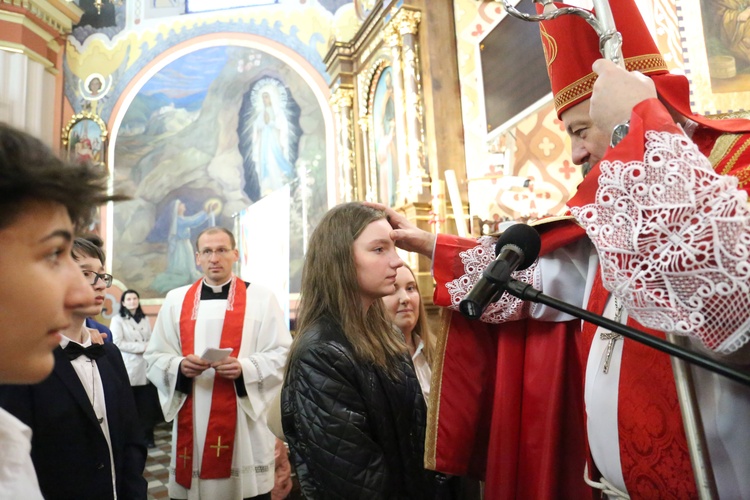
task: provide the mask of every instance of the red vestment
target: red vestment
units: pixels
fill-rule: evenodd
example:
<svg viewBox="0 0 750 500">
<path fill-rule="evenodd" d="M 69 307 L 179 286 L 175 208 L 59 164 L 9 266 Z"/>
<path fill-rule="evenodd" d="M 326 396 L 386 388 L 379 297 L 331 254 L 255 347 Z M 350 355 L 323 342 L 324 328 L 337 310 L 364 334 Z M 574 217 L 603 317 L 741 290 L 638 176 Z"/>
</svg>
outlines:
<svg viewBox="0 0 750 500">
<path fill-rule="evenodd" d="M 583 377 L 579 351 L 579 320 L 557 323 L 527 319 L 496 325 L 469 320 L 446 312 L 450 317 L 438 340 L 439 357 L 435 363 L 433 381 L 440 380 L 431 392 L 428 422 L 430 427 L 426 449 L 427 467 L 458 475 L 467 475 L 486 480 L 485 495 L 486 500 L 522 498 L 581 498 L 591 492 L 582 479 L 585 450 L 583 418 Z M 452 305 L 444 284 L 465 272 L 458 253 L 476 245 L 475 240 L 439 235 L 435 263 L 454 263 L 450 266 L 435 266 L 436 290 L 434 300 L 438 306 Z M 562 221 L 542 230 L 543 254 L 581 238 L 584 232 L 570 221 Z"/>
<path fill-rule="evenodd" d="M 438 340 L 437 376 L 430 402 L 430 425 L 426 461 L 428 467 L 454 474 L 468 473 L 487 480 L 485 498 L 580 498 L 589 491 L 582 481 L 585 446 L 582 387 L 584 366 L 574 354 L 581 351 L 585 364 L 593 335 L 578 336 L 580 322 L 546 323 L 527 318 L 498 325 L 469 321 L 453 313 Z M 668 356 L 630 341 L 624 344 L 620 384 L 618 416 L 622 471 L 632 498 L 652 498 L 654 494 L 693 497 L 695 489 Z M 701 124 L 694 133 L 693 141 L 711 161 L 717 173 L 737 176 L 742 190 L 750 188 L 750 137 L 735 120 L 731 124 L 732 135 Z M 646 130 L 680 133 L 664 107 L 656 100 L 648 100 L 634 108 L 629 135 L 604 158 L 609 161 L 643 161 Z M 455 299 L 447 291 L 447 284 L 467 273 L 458 253 L 476 246 L 473 240 L 439 236 L 434 258 L 435 304 L 455 307 Z M 560 225 L 542 233 L 543 253 L 576 241 L 582 235 L 571 226 Z M 578 207 L 593 202 L 598 188 L 599 166 L 595 166 L 569 205 Z M 603 307 L 607 292 L 597 286 L 588 307 L 594 311 L 597 298 Z"/>
</svg>

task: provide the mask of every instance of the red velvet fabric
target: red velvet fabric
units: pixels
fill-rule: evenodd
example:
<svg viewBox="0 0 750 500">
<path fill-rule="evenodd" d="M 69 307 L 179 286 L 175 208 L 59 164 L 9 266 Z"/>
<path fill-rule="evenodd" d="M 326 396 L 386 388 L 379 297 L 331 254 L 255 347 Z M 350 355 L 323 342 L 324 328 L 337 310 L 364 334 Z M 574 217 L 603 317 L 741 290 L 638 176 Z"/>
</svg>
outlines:
<svg viewBox="0 0 750 500">
<path fill-rule="evenodd" d="M 599 48 L 599 38 L 595 31 L 582 17 L 575 15 L 563 15 L 554 19 L 540 23 L 540 33 L 556 109 L 558 117 L 566 110 L 584 100 L 590 98 L 597 75 L 592 71 L 592 64 L 602 57 Z M 649 76 L 668 73 L 667 65 L 654 42 L 634 0 L 618 0 L 609 3 L 616 26 L 623 38 L 622 49 L 625 66 L 629 71 L 638 71 Z M 557 8 L 571 7 L 563 3 L 554 3 Z M 536 4 L 537 11 L 541 13 L 542 5 Z"/>
<path fill-rule="evenodd" d="M 578 334 L 580 322 L 554 323 L 537 321 L 530 319 L 498 325 L 491 325 L 466 319 L 453 312 L 447 334 L 442 370 L 443 376 L 431 399 L 431 404 L 438 404 L 437 438 L 434 458 L 437 470 L 456 475 L 466 474 L 486 480 L 485 498 L 489 500 L 521 498 L 584 498 L 592 493 L 582 480 L 585 455 L 582 380 Z M 445 283 L 464 273 L 458 253 L 477 244 L 474 240 L 441 235 L 436 249 L 434 274 L 438 283 L 435 296 L 436 305 L 450 305 Z M 544 253 L 582 237 L 583 230 L 569 221 L 561 221 L 541 229 Z"/>
</svg>

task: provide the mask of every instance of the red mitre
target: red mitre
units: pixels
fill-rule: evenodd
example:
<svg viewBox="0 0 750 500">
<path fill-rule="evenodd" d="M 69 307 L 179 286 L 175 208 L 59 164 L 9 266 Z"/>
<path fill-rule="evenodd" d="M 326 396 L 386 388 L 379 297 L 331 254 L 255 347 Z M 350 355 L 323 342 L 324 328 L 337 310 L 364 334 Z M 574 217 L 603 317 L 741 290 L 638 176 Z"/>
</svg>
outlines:
<svg viewBox="0 0 750 500">
<path fill-rule="evenodd" d="M 591 69 L 593 62 L 602 57 L 599 51 L 599 37 L 593 29 L 582 17 L 575 15 L 563 15 L 558 18 L 540 23 L 540 32 L 557 113 L 559 118 L 564 111 L 586 99 L 590 98 L 597 75 Z M 616 27 L 623 37 L 622 49 L 628 71 L 638 71 L 649 76 L 668 73 L 668 68 L 649 32 L 635 3 L 631 0 L 617 0 L 609 2 Z M 562 8 L 571 6 L 555 2 L 555 7 Z M 537 11 L 541 12 L 542 6 L 537 3 Z"/>
<path fill-rule="evenodd" d="M 599 37 L 593 29 L 582 17 L 575 15 L 563 15 L 558 18 L 540 23 L 540 32 L 558 119 L 566 109 L 590 98 L 596 77 L 591 68 L 593 63 L 602 57 L 599 51 Z M 623 37 L 622 51 L 628 71 L 638 71 L 648 76 L 653 80 L 660 99 L 670 105 L 681 114 L 707 127 L 726 132 L 750 132 L 750 121 L 742 119 L 714 120 L 693 113 L 690 107 L 690 90 L 686 76 L 669 73 L 666 63 L 653 40 L 634 0 L 613 0 L 609 2 L 616 28 Z M 559 8 L 571 6 L 561 3 L 554 3 Z M 543 5 L 536 4 L 537 12 L 541 12 Z"/>
</svg>

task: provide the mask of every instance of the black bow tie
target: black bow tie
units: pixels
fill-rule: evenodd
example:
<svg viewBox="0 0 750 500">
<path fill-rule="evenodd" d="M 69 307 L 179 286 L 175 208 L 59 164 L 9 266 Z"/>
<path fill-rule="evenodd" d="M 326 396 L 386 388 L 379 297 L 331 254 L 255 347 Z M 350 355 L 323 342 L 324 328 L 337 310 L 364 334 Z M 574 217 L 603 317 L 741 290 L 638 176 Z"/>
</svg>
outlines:
<svg viewBox="0 0 750 500">
<path fill-rule="evenodd" d="M 64 352 L 71 361 L 77 358 L 81 355 L 86 355 L 89 359 L 94 360 L 106 354 L 102 344 L 93 344 L 87 347 L 84 347 L 77 343 L 73 342 L 69 342 L 67 346 L 64 348 Z"/>
</svg>

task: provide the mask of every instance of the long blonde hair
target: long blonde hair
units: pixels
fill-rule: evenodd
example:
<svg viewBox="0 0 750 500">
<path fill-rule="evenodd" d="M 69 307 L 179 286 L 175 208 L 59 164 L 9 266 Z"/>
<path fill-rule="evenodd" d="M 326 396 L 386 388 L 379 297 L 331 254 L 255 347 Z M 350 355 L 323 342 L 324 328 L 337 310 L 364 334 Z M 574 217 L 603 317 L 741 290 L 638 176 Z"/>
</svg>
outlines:
<svg viewBox="0 0 750 500">
<path fill-rule="evenodd" d="M 328 211 L 311 235 L 302 273 L 301 292 L 296 336 L 291 351 L 290 360 L 294 354 L 296 346 L 312 325 L 323 318 L 329 318 L 338 323 L 345 336 L 354 348 L 354 355 L 358 360 L 375 364 L 391 375 L 395 375 L 394 366 L 395 357 L 406 352 L 406 346 L 393 329 L 389 318 L 381 301 L 375 301 L 366 311 L 362 303 L 353 252 L 353 243 L 370 223 L 386 218 L 385 213 L 357 202 L 340 204 Z"/>
<path fill-rule="evenodd" d="M 423 344 L 422 352 L 430 368 L 432 368 L 433 354 L 434 349 L 432 337 L 427 320 L 425 307 L 419 287 L 418 281 L 414 272 L 408 264 L 404 263 L 403 267 L 407 269 L 412 275 L 416 290 L 419 296 L 418 318 L 412 331 L 412 335 L 416 334 L 422 340 Z"/>
</svg>

